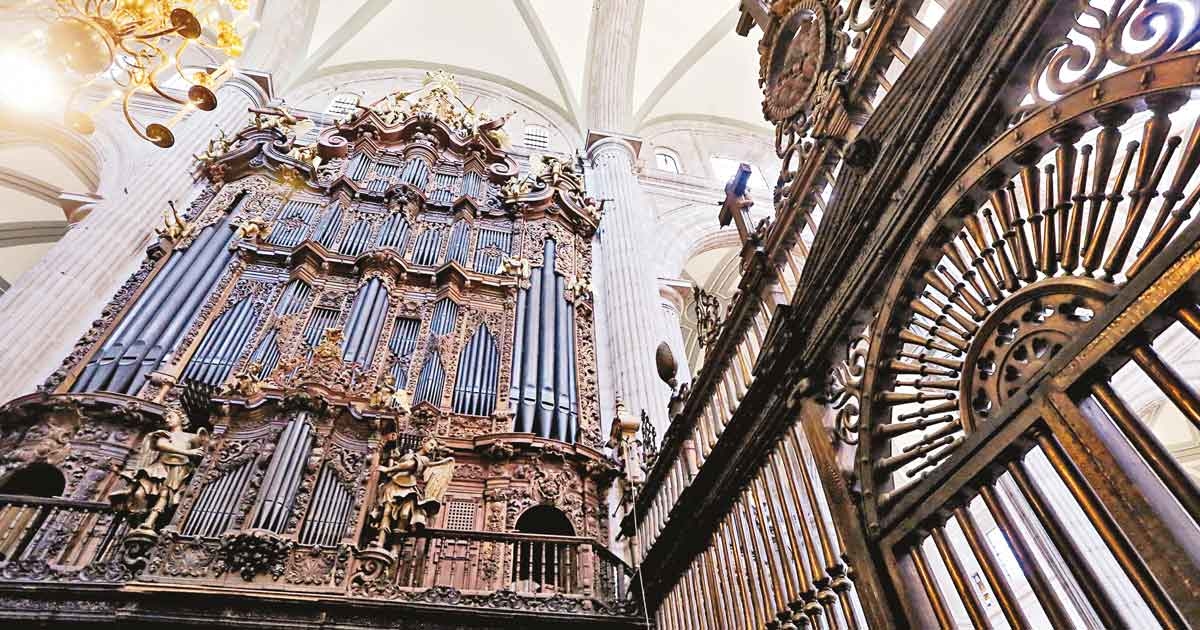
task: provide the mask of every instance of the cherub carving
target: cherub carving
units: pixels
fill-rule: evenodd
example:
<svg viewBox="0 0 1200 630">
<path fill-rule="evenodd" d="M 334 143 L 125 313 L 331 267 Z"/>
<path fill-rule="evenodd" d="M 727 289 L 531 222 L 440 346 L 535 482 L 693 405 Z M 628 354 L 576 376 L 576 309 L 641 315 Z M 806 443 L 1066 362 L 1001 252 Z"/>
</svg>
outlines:
<svg viewBox="0 0 1200 630">
<path fill-rule="evenodd" d="M 509 257 L 502 259 L 500 267 L 500 273 L 504 275 L 511 275 L 516 277 L 521 280 L 527 280 L 531 277 L 532 271 L 532 266 L 528 259 L 517 257 Z"/>
<path fill-rule="evenodd" d="M 236 394 L 248 398 L 255 396 L 261 389 L 261 374 L 263 367 L 262 362 L 255 362 L 244 369 L 234 374 L 232 382 L 225 389 L 225 394 Z"/>
<path fill-rule="evenodd" d="M 266 237 L 270 231 L 270 227 L 264 219 L 260 217 L 251 217 L 235 223 L 235 233 L 234 244 L 239 240 L 259 241 L 258 240 Z M 235 245 L 231 243 L 231 249 Z"/>
<path fill-rule="evenodd" d="M 172 410 L 164 418 L 166 429 L 154 430 L 143 439 L 137 469 L 131 474 L 122 471 L 121 476 L 129 487 L 109 493 L 109 499 L 114 508 L 135 518 L 144 517 L 136 530 L 153 533 L 157 531 L 160 517 L 178 504 L 181 494 L 195 468 L 196 460 L 202 458 L 208 441 L 207 431 L 202 427 L 194 433 L 184 431 L 184 415 Z"/>
<path fill-rule="evenodd" d="M 162 238 L 169 240 L 173 242 L 178 242 L 194 233 L 196 227 L 181 217 L 173 203 L 171 203 L 168 210 L 164 212 L 162 224 L 155 228 L 155 232 Z"/>
<path fill-rule="evenodd" d="M 371 519 L 375 522 L 378 533 L 374 545 L 385 548 L 391 536 L 424 529 L 440 509 L 445 493 L 452 478 L 455 464 L 452 457 L 434 459 L 442 448 L 435 437 L 426 437 L 415 450 L 408 450 L 398 459 L 390 458 L 388 465 L 379 467 L 380 483 L 375 506 L 371 513 Z"/>
<path fill-rule="evenodd" d="M 209 166 L 225 155 L 233 144 L 233 140 L 226 135 L 224 130 L 218 129 L 218 136 L 209 140 L 208 144 L 205 150 L 201 153 L 192 155 L 195 160 L 204 166 Z"/>
</svg>

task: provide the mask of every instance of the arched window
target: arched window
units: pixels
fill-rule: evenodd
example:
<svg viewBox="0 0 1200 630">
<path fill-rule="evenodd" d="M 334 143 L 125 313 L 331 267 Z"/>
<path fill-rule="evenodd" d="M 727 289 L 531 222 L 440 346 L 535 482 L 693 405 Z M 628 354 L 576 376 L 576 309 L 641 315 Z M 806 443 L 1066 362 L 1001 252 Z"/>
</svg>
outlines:
<svg viewBox="0 0 1200 630">
<path fill-rule="evenodd" d="M 518 590 L 541 592 L 570 592 L 573 586 L 576 567 L 573 543 L 567 541 L 539 540 L 518 541 L 514 550 L 512 575 L 518 584 Z M 575 532 L 570 520 L 563 512 L 552 506 L 541 505 L 530 508 L 518 520 L 514 528 L 521 533 L 548 536 L 573 536 Z"/>
<path fill-rule="evenodd" d="M 548 535 L 571 536 L 575 535 L 574 528 L 569 519 L 562 511 L 552 506 L 545 505 L 533 506 L 522 514 L 515 524 L 516 531 L 523 533 Z"/>
<path fill-rule="evenodd" d="M 734 177 L 742 161 L 737 159 L 716 155 L 711 155 L 710 162 L 713 172 L 719 184 L 723 186 Z M 769 191 L 767 181 L 760 170 L 756 166 L 751 165 L 752 173 L 748 183 L 750 188 L 756 188 L 760 190 Z"/>
<path fill-rule="evenodd" d="M 339 93 L 333 97 L 325 111 L 325 115 L 336 121 L 343 121 L 349 118 L 356 112 L 360 99 L 359 95 L 351 93 Z"/>
<path fill-rule="evenodd" d="M 545 150 L 549 148 L 550 140 L 549 130 L 545 127 L 534 124 L 528 124 L 524 130 L 523 143 L 526 148 L 534 150 Z"/>
<path fill-rule="evenodd" d="M 65 489 L 66 484 L 64 475 L 54 466 L 46 463 L 36 462 L 14 471 L 0 486 L 0 494 L 29 496 L 49 498 L 61 496 Z"/>
<path fill-rule="evenodd" d="M 8 504 L 0 507 L 0 538 L 0 561 L 21 558 L 29 549 L 30 544 L 39 533 L 49 512 L 46 507 L 26 504 Z M 0 484 L 0 494 L 47 498 L 61 496 L 65 489 L 65 477 L 55 466 L 39 462 L 30 464 L 15 471 Z"/>
<path fill-rule="evenodd" d="M 681 173 L 680 162 L 678 155 L 672 150 L 664 148 L 659 148 L 655 150 L 655 165 L 657 169 L 676 174 Z"/>
</svg>

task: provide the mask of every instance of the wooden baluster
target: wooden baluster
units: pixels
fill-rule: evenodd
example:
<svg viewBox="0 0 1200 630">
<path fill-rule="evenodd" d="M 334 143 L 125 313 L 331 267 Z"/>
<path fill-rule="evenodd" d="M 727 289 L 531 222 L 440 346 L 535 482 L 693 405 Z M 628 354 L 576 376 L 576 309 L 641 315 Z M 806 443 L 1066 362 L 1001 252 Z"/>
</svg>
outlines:
<svg viewBox="0 0 1200 630">
<path fill-rule="evenodd" d="M 825 576 L 830 579 L 829 587 L 840 586 L 848 589 L 849 583 L 836 585 L 832 579 L 835 571 L 840 572 L 841 563 L 834 545 L 818 493 L 824 491 L 818 489 L 808 466 L 803 430 L 797 422 L 793 424 L 790 434 L 797 459 L 797 464 L 800 474 L 800 478 L 804 486 L 816 528 L 816 534 L 825 559 Z M 848 597 L 834 590 L 834 595 L 840 603 L 850 628 L 857 628 L 857 620 Z"/>
<path fill-rule="evenodd" d="M 980 494 L 987 508 L 1003 536 L 1007 541 L 1020 567 L 1052 625 L 1057 628 L 1068 628 L 1073 625 L 1070 616 L 1059 601 L 1049 579 L 1038 563 L 1026 541 L 1017 528 L 1011 515 L 999 498 L 991 485 L 985 485 L 980 488 Z"/>
<path fill-rule="evenodd" d="M 1180 143 L 1179 137 L 1167 138 L 1171 124 L 1168 115 L 1178 109 L 1190 98 L 1186 94 L 1167 93 L 1150 96 L 1146 99 L 1153 114 L 1143 129 L 1142 148 L 1135 176 L 1134 187 L 1130 194 L 1131 204 L 1124 228 L 1103 267 L 1109 279 L 1121 272 L 1153 197 L 1157 196 L 1158 185 L 1174 151 Z M 1164 143 L 1167 148 L 1163 156 Z"/>
<path fill-rule="evenodd" d="M 939 525 L 930 530 L 936 547 L 948 571 L 960 599 L 963 603 L 974 628 L 989 630 L 992 626 L 977 592 L 969 581 L 962 563 L 952 546 L 945 532 L 944 527 Z"/>
<path fill-rule="evenodd" d="M 1197 429 L 1200 429 L 1200 400 L 1190 385 L 1162 360 L 1149 344 L 1144 344 L 1132 348 L 1131 357 L 1155 384 L 1166 395 Z"/>
<path fill-rule="evenodd" d="M 1073 203 L 1073 192 L 1076 185 L 1076 169 L 1078 162 L 1079 151 L 1075 148 L 1075 144 L 1083 134 L 1083 128 L 1076 124 L 1067 124 L 1053 129 L 1050 134 L 1051 139 L 1058 145 L 1055 154 L 1058 196 L 1055 205 L 1056 224 L 1052 231 L 1056 231 L 1059 250 L 1051 264 L 1072 259 L 1074 254 L 1069 251 L 1079 239 L 1077 233 L 1073 240 L 1070 235 L 1071 227 L 1076 222 L 1081 223 L 1079 204 Z M 1086 171 L 1090 147 L 1085 149 L 1083 170 Z M 1062 268 L 1068 272 L 1071 268 L 1064 264 Z M 1047 275 L 1053 275 L 1053 271 L 1046 271 Z M 1078 188 L 1082 191 L 1083 186 L 1079 183 Z"/>
<path fill-rule="evenodd" d="M 953 509 L 955 519 L 959 524 L 968 545 L 980 566 L 1010 626 L 1015 630 L 1032 627 L 1029 623 L 1007 580 L 998 566 L 991 550 L 984 541 L 972 514 L 968 506 L 960 506 Z"/>
<path fill-rule="evenodd" d="M 1100 268 L 1103 257 L 1113 225 L 1118 207 L 1124 199 L 1122 192 L 1133 163 L 1133 159 L 1138 152 L 1141 143 L 1132 141 L 1127 144 L 1123 160 L 1116 179 L 1107 198 L 1088 246 L 1084 261 L 1084 270 L 1089 274 Z"/>
<path fill-rule="evenodd" d="M 741 611 L 744 627 L 750 628 L 754 626 L 755 610 L 746 573 L 742 571 L 740 560 L 730 537 L 730 531 L 733 527 L 727 519 L 721 523 L 719 533 L 722 554 L 727 574 L 733 577 L 741 605 Z"/>
<path fill-rule="evenodd" d="M 1063 269 L 1068 272 L 1074 271 L 1078 266 L 1081 254 L 1082 228 L 1088 197 L 1085 193 L 1089 169 L 1093 149 L 1091 145 L 1086 145 L 1081 148 L 1078 173 L 1074 188 L 1063 244 L 1063 248 L 1061 260 Z"/>
<path fill-rule="evenodd" d="M 774 611 L 768 616 L 767 620 L 773 619 L 779 610 L 787 608 L 788 598 L 780 583 L 781 578 L 784 572 L 777 550 L 771 542 L 770 534 L 767 528 L 767 517 L 762 508 L 762 503 L 757 487 L 757 477 L 750 481 L 747 490 L 743 492 L 743 499 L 750 502 L 751 506 L 747 508 L 748 512 L 749 524 L 758 526 L 750 534 L 757 544 L 761 554 L 760 563 L 770 568 L 769 578 L 769 585 L 775 606 Z"/>
<path fill-rule="evenodd" d="M 1125 403 L 1105 379 L 1093 383 L 1092 392 L 1097 402 L 1123 433 L 1146 463 L 1163 482 L 1188 513 L 1194 516 L 1200 514 L 1200 492 L 1191 476 L 1184 471 L 1177 460 L 1162 444 L 1146 425 Z"/>
<path fill-rule="evenodd" d="M 1034 484 L 1020 464 L 1016 462 L 1009 462 L 1006 467 L 1012 478 L 1031 509 L 1080 587 L 1092 608 L 1104 623 L 1106 628 L 1125 628 L 1125 623 L 1102 587 L 1100 579 L 1076 543 L 1076 537 L 1068 532 L 1061 519 L 1050 505 L 1040 488 Z"/>
<path fill-rule="evenodd" d="M 1128 107 L 1117 106 L 1099 110 L 1093 114 L 1102 127 L 1096 139 L 1095 159 L 1091 190 L 1087 197 L 1089 204 L 1087 215 L 1082 233 L 1080 252 L 1086 260 L 1096 236 L 1102 203 L 1106 198 L 1106 193 L 1121 140 L 1120 126 L 1126 122 L 1133 113 Z M 1115 192 L 1120 193 L 1120 184 Z M 1101 243 L 1101 251 L 1105 244 Z"/>
<path fill-rule="evenodd" d="M 1041 199 L 1041 179 L 1037 164 L 1041 156 L 1036 145 L 1019 151 L 1013 156 L 1014 162 L 1020 166 L 1020 178 L 1024 201 L 1024 205 L 1028 213 L 1027 220 L 1032 238 L 1031 250 L 1037 268 L 1041 267 L 1043 242 L 1041 225 L 1045 217 L 1042 212 Z"/>
<path fill-rule="evenodd" d="M 919 543 L 915 543 L 911 549 L 909 554 L 917 573 L 926 596 L 941 628 L 951 630 L 956 627 L 951 614 L 946 604 L 938 586 L 928 566 L 922 547 Z"/>
<path fill-rule="evenodd" d="M 951 240 L 942 245 L 942 250 L 946 257 L 945 259 L 954 268 L 965 283 L 955 286 L 971 299 L 985 305 L 990 304 L 999 294 L 998 289 L 990 284 L 986 286 L 981 280 L 978 268 L 966 263 L 969 258 L 974 261 L 975 257 L 969 253 L 965 258 L 956 241 Z M 938 271 L 952 281 L 952 277 L 946 269 L 939 267 Z M 968 238 L 966 233 L 961 233 L 960 238 L 965 244 Z"/>
<path fill-rule="evenodd" d="M 761 558 L 755 558 L 755 552 L 749 537 L 749 528 L 742 512 L 743 506 L 740 496 L 735 502 L 729 514 L 733 536 L 736 546 L 737 555 L 743 561 L 751 590 L 753 594 L 753 602 L 755 609 L 755 627 L 762 625 L 772 616 L 768 593 L 766 587 L 766 581 L 761 571 L 763 562 Z"/>
<path fill-rule="evenodd" d="M 1071 461 L 1053 436 L 1044 431 L 1036 434 L 1035 439 L 1052 466 L 1057 472 L 1096 530 L 1145 602 L 1160 623 L 1168 628 L 1183 627 L 1187 625 L 1173 604 L 1161 589 L 1152 575 L 1131 544 L 1116 524 L 1111 515 Z"/>
<path fill-rule="evenodd" d="M 1043 208 L 1041 226 L 1042 236 L 1041 240 L 1042 248 L 1039 254 L 1039 268 L 1045 275 L 1053 276 L 1057 270 L 1057 260 L 1058 244 L 1056 231 L 1057 223 L 1055 216 L 1058 209 L 1055 193 L 1055 165 L 1048 164 L 1043 167 L 1045 179 Z"/>
<path fill-rule="evenodd" d="M 985 206 L 980 213 L 987 228 L 990 239 L 990 246 L 994 253 L 995 263 L 999 268 L 1002 274 L 1004 290 L 1011 292 L 1017 290 L 1020 286 L 1015 266 L 1008 249 L 1010 244 L 1006 238 L 1011 231 L 1005 227 L 998 227 L 992 208 Z"/>
<path fill-rule="evenodd" d="M 1189 302 L 1178 309 L 1175 314 L 1176 319 L 1194 336 L 1200 339 L 1200 307 L 1193 303 Z"/>
<path fill-rule="evenodd" d="M 1153 224 L 1148 241 L 1139 254 L 1137 259 L 1127 272 L 1127 276 L 1132 278 L 1143 269 L 1146 263 L 1165 247 L 1178 229 L 1189 217 L 1192 210 L 1200 198 L 1200 189 L 1193 190 L 1180 210 L 1173 209 L 1175 205 L 1183 196 L 1183 191 L 1200 165 L 1200 119 L 1193 123 L 1188 142 L 1169 188 L 1163 194 L 1165 200 Z"/>
<path fill-rule="evenodd" d="M 769 455 L 760 476 L 754 482 L 759 486 L 756 490 L 766 503 L 770 521 L 775 525 L 776 546 L 780 551 L 783 577 L 786 591 L 786 598 L 789 602 L 798 600 L 802 589 L 800 582 L 795 573 L 799 559 L 796 553 L 796 544 L 790 519 L 779 503 L 780 497 L 775 496 L 774 462 L 778 457 L 777 450 Z"/>
<path fill-rule="evenodd" d="M 808 526 L 809 519 L 805 509 L 806 501 L 799 486 L 804 482 L 799 481 L 801 473 L 801 461 L 791 449 L 794 434 L 789 432 L 781 442 L 781 450 L 787 463 L 787 473 L 783 479 L 789 487 L 799 519 L 798 528 L 802 536 L 804 549 L 808 558 L 810 587 L 814 590 L 815 602 L 805 607 L 816 623 L 818 614 L 826 614 L 827 622 L 832 624 L 822 606 L 828 607 L 830 596 L 836 596 L 829 587 L 829 583 L 824 574 L 824 569 L 818 556 L 817 545 L 813 540 L 813 535 Z M 817 515 L 813 518 L 821 518 Z"/>
<path fill-rule="evenodd" d="M 1004 298 L 999 288 L 1002 280 L 1000 271 L 996 264 L 995 253 L 985 236 L 980 218 L 973 208 L 964 209 L 967 213 L 964 219 L 964 230 L 960 232 L 959 237 L 971 259 L 971 265 L 982 280 L 989 296 L 993 302 L 998 302 Z"/>
</svg>

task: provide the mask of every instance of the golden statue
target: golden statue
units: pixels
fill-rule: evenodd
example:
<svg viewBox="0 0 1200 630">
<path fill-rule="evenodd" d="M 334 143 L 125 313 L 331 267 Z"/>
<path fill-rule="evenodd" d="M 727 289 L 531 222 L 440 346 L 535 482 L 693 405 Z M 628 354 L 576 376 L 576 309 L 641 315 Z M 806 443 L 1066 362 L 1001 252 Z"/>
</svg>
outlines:
<svg viewBox="0 0 1200 630">
<path fill-rule="evenodd" d="M 316 145 L 302 146 L 296 145 L 286 154 L 291 158 L 300 162 L 311 166 L 315 169 L 319 169 L 323 162 L 322 158 L 318 154 L 318 149 Z"/>
<path fill-rule="evenodd" d="M 122 472 L 120 476 L 128 483 L 128 488 L 109 493 L 109 499 L 114 508 L 133 517 L 145 516 L 136 530 L 150 533 L 157 531 L 158 520 L 163 513 L 177 505 L 181 494 L 195 467 L 195 461 L 203 457 L 208 440 L 207 430 L 200 428 L 195 434 L 184 430 L 185 419 L 179 412 L 171 410 L 165 416 L 166 429 L 155 430 L 144 438 L 140 449 L 138 465 L 134 473 Z"/>
<path fill-rule="evenodd" d="M 242 239 L 256 241 L 267 236 L 271 228 L 264 219 L 259 217 L 251 217 L 235 223 L 235 236 L 234 243 L 231 243 L 230 248 L 233 249 L 237 240 Z"/>
<path fill-rule="evenodd" d="M 341 354 L 341 345 L 345 336 L 341 328 L 326 328 L 323 333 L 320 341 L 314 350 L 314 357 L 318 360 L 323 360 L 338 359 L 340 362 Z"/>
<path fill-rule="evenodd" d="M 232 381 L 224 390 L 223 394 L 236 394 L 246 398 L 251 398 L 258 394 L 261 390 L 261 385 L 262 381 L 260 376 L 263 366 L 261 362 L 255 362 L 244 369 L 234 374 Z"/>
<path fill-rule="evenodd" d="M 233 143 L 233 139 L 226 136 L 224 130 L 218 128 L 218 136 L 209 140 L 207 147 L 202 153 L 192 155 L 195 160 L 206 166 L 216 161 L 225 155 L 229 150 Z"/>
<path fill-rule="evenodd" d="M 378 534 L 374 545 L 384 548 L 390 536 L 424 529 L 440 509 L 441 503 L 452 477 L 455 465 L 453 457 L 432 460 L 441 448 L 435 437 L 426 437 L 416 450 L 409 450 L 398 459 L 390 458 L 388 465 L 379 467 L 380 479 L 375 508 L 371 512 L 371 519 L 377 524 Z"/>
<path fill-rule="evenodd" d="M 499 270 L 502 275 L 511 275 L 523 280 L 527 280 L 531 277 L 532 271 L 532 267 L 529 260 L 521 257 L 508 257 L 502 259 Z"/>
<path fill-rule="evenodd" d="M 191 235 L 195 230 L 195 226 L 189 223 L 184 219 L 180 215 L 172 203 L 168 210 L 164 212 L 162 224 L 155 228 L 156 235 L 173 242 L 177 242 Z"/>
</svg>

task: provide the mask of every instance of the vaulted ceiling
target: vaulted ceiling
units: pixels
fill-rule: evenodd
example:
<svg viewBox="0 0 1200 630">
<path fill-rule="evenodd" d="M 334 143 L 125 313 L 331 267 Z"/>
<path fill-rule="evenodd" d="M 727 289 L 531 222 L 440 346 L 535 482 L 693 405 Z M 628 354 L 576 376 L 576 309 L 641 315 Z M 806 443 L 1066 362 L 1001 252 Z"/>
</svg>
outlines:
<svg viewBox="0 0 1200 630">
<path fill-rule="evenodd" d="M 465 74 L 480 75 L 524 90 L 556 109 L 582 129 L 588 127 L 582 107 L 588 63 L 605 63 L 600 55 L 589 54 L 589 32 L 594 0 L 322 0 L 307 20 L 304 60 L 290 72 L 286 84 L 293 87 L 313 78 L 354 68 L 439 67 Z M 646 0 L 638 23 L 629 25 L 637 54 L 630 94 L 636 131 L 647 123 L 668 118 L 697 118 L 729 121 L 766 128 L 762 120 L 757 75 L 756 41 L 735 35 L 736 0 Z"/>
</svg>

